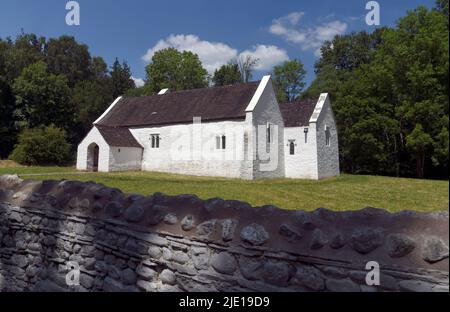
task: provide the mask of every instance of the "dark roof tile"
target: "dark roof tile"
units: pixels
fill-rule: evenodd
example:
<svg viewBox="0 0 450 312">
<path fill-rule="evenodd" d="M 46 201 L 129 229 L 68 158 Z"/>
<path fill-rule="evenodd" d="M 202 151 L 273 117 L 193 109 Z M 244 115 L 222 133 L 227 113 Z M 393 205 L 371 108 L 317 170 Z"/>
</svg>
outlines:
<svg viewBox="0 0 450 312">
<path fill-rule="evenodd" d="M 95 125 L 105 140 L 110 146 L 121 147 L 134 147 L 143 148 L 137 141 L 131 133 L 129 129 L 120 127 L 108 127 Z"/>
<path fill-rule="evenodd" d="M 312 115 L 316 105 L 318 101 L 309 99 L 307 100 L 303 100 L 280 104 L 280 108 L 284 121 L 285 127 L 302 127 L 309 126 L 309 121 Z"/>
<path fill-rule="evenodd" d="M 205 121 L 210 120 L 245 119 L 245 110 L 252 98 L 259 84 L 259 80 L 258 82 L 242 83 L 233 85 L 172 92 L 161 95 L 154 95 L 142 97 L 128 97 L 122 98 L 98 124 L 104 126 L 127 126 L 125 127 L 171 124 L 192 122 L 193 117 L 200 117 Z"/>
</svg>

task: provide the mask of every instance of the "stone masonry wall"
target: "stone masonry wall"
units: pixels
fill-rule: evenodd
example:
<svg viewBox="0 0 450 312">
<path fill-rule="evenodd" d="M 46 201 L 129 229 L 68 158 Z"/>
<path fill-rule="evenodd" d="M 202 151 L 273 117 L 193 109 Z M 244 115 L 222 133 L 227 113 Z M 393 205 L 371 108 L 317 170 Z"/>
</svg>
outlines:
<svg viewBox="0 0 450 312">
<path fill-rule="evenodd" d="M 93 182 L 61 181 L 24 181 L 15 176 L 0 176 L 0 291 L 448 291 L 448 241 L 449 219 L 448 212 L 426 214 L 408 211 L 392 214 L 380 209 L 366 208 L 359 211 L 335 212 L 321 208 L 311 212 L 282 210 L 272 206 L 254 208 L 245 202 L 218 199 L 201 200 L 194 195 L 167 196 L 158 192 L 146 197 L 122 192 Z M 367 286 L 365 282 L 366 271 L 365 266 L 368 261 L 378 261 L 381 272 L 381 286 Z M 80 264 L 80 285 L 68 286 L 65 279 L 69 260 Z"/>
</svg>

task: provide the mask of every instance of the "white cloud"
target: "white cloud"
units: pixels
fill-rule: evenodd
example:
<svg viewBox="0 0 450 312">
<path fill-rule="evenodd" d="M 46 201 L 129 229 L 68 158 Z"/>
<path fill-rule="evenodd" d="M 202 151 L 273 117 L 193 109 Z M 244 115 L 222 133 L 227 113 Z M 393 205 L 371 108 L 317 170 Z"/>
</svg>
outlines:
<svg viewBox="0 0 450 312">
<path fill-rule="evenodd" d="M 289 58 L 286 51 L 276 46 L 270 45 L 256 45 L 250 50 L 246 50 L 240 53 L 239 57 L 245 57 L 249 55 L 259 60 L 255 68 L 257 70 L 271 70 L 273 66 L 277 65 L 284 61 L 289 60 Z"/>
<path fill-rule="evenodd" d="M 320 56 L 320 48 L 324 41 L 331 40 L 333 39 L 335 35 L 339 35 L 345 33 L 347 29 L 347 23 L 337 20 L 323 22 L 319 25 L 313 27 L 301 28 L 296 27 L 305 13 L 301 12 L 294 12 L 280 18 L 273 20 L 269 30 L 270 33 L 283 37 L 287 41 L 300 45 L 303 50 L 313 50 L 316 56 Z"/>
<path fill-rule="evenodd" d="M 134 82 L 136 87 L 140 87 L 144 86 L 145 82 L 142 78 L 138 78 L 131 76 L 131 78 Z"/>
<path fill-rule="evenodd" d="M 167 48 L 172 47 L 182 51 L 190 51 L 197 54 L 208 72 L 212 74 L 214 70 L 233 59 L 237 57 L 238 51 L 223 43 L 217 42 L 212 42 L 201 40 L 197 35 L 185 35 L 181 34 L 179 35 L 171 35 L 165 39 L 159 40 L 156 45 L 149 49 L 143 57 L 143 61 L 150 62 L 155 52 Z"/>
</svg>

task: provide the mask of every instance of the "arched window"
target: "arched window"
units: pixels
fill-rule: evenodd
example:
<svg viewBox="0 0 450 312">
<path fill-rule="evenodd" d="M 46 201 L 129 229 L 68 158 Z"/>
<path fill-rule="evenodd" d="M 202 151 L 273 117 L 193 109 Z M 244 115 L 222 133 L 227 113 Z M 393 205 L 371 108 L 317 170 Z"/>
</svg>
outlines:
<svg viewBox="0 0 450 312">
<path fill-rule="evenodd" d="M 294 155 L 295 153 L 295 141 L 293 140 L 292 139 L 289 143 L 289 151 L 290 155 Z"/>
</svg>

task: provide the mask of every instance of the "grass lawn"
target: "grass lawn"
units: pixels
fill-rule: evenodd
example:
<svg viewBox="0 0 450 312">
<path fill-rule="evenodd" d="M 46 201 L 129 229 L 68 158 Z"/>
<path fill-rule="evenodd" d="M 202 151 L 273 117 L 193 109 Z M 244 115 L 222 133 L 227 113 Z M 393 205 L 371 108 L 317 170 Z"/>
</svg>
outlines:
<svg viewBox="0 0 450 312">
<path fill-rule="evenodd" d="M 46 180 L 51 179 L 68 179 L 84 181 L 95 181 L 109 186 L 118 188 L 127 193 L 138 193 L 146 195 L 156 192 L 162 192 L 168 194 L 195 194 L 204 199 L 216 197 L 246 201 L 255 206 L 270 204 L 287 209 L 294 209 L 313 210 L 319 207 L 324 207 L 335 210 L 354 210 L 368 206 L 385 208 L 393 212 L 401 210 L 434 211 L 449 209 L 449 181 L 407 179 L 376 176 L 350 175 L 344 174 L 339 177 L 318 181 L 286 179 L 247 181 L 235 179 L 198 177 L 150 172 L 90 173 L 80 173 L 71 167 L 22 167 L 0 160 L 0 174 L 17 174 L 26 179 Z"/>
</svg>

